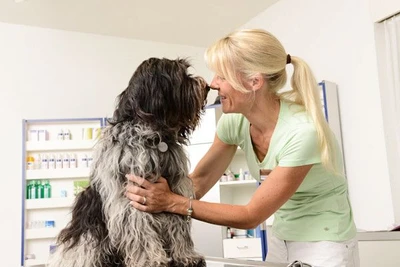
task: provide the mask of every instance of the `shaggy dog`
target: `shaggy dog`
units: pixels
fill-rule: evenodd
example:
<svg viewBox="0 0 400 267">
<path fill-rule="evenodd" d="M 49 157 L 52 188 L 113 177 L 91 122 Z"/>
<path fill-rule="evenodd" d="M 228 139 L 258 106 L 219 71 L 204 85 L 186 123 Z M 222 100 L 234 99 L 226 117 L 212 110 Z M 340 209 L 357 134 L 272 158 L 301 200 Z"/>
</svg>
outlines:
<svg viewBox="0 0 400 267">
<path fill-rule="evenodd" d="M 101 138 L 95 147 L 90 177 L 90 186 L 77 196 L 72 211 L 72 219 L 66 228 L 62 230 L 57 238 L 57 247 L 50 260 L 50 267 L 124 267 L 173 266 L 206 266 L 204 258 L 194 251 L 194 246 L 191 236 L 191 225 L 184 216 L 168 213 L 152 214 L 138 211 L 130 206 L 129 201 L 124 195 L 127 182 L 125 175 L 131 173 L 153 182 L 161 175 L 166 178 L 172 191 L 189 198 L 195 195 L 191 181 L 188 177 L 188 159 L 183 147 L 188 141 L 189 136 L 199 123 L 206 101 L 207 94 L 210 89 L 202 78 L 193 76 L 188 72 L 189 64 L 184 58 L 175 60 L 151 58 L 142 63 L 134 73 L 127 88 L 118 96 L 116 108 L 108 126 L 103 130 Z"/>
</svg>

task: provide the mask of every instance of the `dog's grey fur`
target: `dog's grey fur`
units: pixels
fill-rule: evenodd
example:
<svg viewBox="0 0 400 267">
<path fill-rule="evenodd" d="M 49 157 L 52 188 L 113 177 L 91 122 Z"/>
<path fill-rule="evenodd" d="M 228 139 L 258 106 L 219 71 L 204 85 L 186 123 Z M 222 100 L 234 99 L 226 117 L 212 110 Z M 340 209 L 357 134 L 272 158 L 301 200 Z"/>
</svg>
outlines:
<svg viewBox="0 0 400 267">
<path fill-rule="evenodd" d="M 187 143 L 188 137 L 197 125 L 204 106 L 207 93 L 209 88 L 201 77 L 193 77 L 188 72 L 189 63 L 182 59 L 172 60 L 151 58 L 140 65 L 131 79 L 128 87 L 119 97 L 117 107 L 109 126 L 104 129 L 101 137 L 95 148 L 89 187 L 78 195 L 72 211 L 72 220 L 58 237 L 57 248 L 51 258 L 50 267 L 96 267 L 205 266 L 205 260 L 201 255 L 195 252 L 190 230 L 191 224 L 187 222 L 185 216 L 168 213 L 149 214 L 132 208 L 124 194 L 127 181 L 125 174 L 131 173 L 153 182 L 160 176 L 165 176 L 172 191 L 187 197 L 194 196 L 193 186 L 188 176 L 188 159 L 182 145 Z M 163 153 L 156 147 L 161 141 L 167 143 L 169 149 Z"/>
</svg>

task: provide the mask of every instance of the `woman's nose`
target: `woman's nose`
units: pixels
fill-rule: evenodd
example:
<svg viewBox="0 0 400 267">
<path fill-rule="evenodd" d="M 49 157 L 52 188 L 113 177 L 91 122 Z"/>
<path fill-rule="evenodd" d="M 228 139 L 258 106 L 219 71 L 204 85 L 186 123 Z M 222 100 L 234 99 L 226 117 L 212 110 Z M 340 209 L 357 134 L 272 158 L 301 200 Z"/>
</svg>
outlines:
<svg viewBox="0 0 400 267">
<path fill-rule="evenodd" d="M 210 84 L 211 89 L 218 90 L 219 88 L 218 76 L 216 75 L 215 75 L 212 80 Z"/>
</svg>

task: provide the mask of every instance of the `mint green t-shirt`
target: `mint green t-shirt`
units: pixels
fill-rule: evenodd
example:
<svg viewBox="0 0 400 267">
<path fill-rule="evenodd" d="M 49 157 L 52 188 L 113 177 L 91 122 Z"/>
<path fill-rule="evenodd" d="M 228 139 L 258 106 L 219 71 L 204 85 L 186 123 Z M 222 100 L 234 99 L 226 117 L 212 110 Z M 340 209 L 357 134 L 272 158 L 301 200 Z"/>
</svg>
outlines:
<svg viewBox="0 0 400 267">
<path fill-rule="evenodd" d="M 255 178 L 259 180 L 259 169 L 273 169 L 278 166 L 285 167 L 291 167 L 314 164 L 302 183 L 295 193 L 280 209 L 275 212 L 272 231 L 280 239 L 290 241 L 319 241 L 323 240 L 334 241 L 342 241 L 354 238 L 356 231 L 352 211 L 348 197 L 347 181 L 344 176 L 335 174 L 327 170 L 322 166 L 316 128 L 311 118 L 300 106 L 281 101 L 279 116 L 277 123 L 270 141 L 268 152 L 261 163 L 254 153 L 250 135 L 250 123 L 242 114 L 223 114 L 218 122 L 217 133 L 219 139 L 225 143 L 237 145 L 244 151 L 250 173 Z M 337 154 L 338 161 L 342 162 L 341 155 Z"/>
</svg>

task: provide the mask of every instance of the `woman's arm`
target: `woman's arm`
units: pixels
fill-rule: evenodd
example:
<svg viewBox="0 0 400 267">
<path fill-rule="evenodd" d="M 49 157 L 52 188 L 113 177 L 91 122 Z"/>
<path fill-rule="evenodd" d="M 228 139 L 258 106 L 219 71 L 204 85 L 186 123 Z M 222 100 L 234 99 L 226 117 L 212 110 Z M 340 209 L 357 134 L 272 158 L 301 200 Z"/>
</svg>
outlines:
<svg viewBox="0 0 400 267">
<path fill-rule="evenodd" d="M 208 151 L 196 166 L 193 172 L 189 176 L 193 181 L 196 195 L 196 199 L 199 199 L 205 195 L 215 184 L 220 178 L 223 174 L 229 165 L 237 150 L 237 146 L 233 145 L 230 145 L 223 143 L 216 134 L 212 145 Z"/>
<path fill-rule="evenodd" d="M 312 165 L 295 167 L 277 167 L 270 173 L 268 177 L 258 188 L 247 205 L 235 205 L 215 203 L 211 203 L 198 200 L 192 200 L 192 206 L 193 210 L 192 217 L 202 221 L 214 224 L 228 226 L 241 229 L 250 229 L 254 228 L 263 222 L 277 210 L 293 195 L 304 179 Z M 153 184 L 138 177 L 129 176 L 129 179 L 139 184 L 142 184 L 142 188 L 134 186 L 130 186 L 127 192 L 128 198 L 132 200 L 131 205 L 141 211 L 152 212 L 157 212 L 166 211 L 183 215 L 187 215 L 187 210 L 189 206 L 189 199 L 171 192 L 165 179 L 161 177 L 158 182 Z M 147 197 L 146 205 L 142 204 L 143 195 Z M 159 202 L 164 203 L 161 206 Z"/>
</svg>

